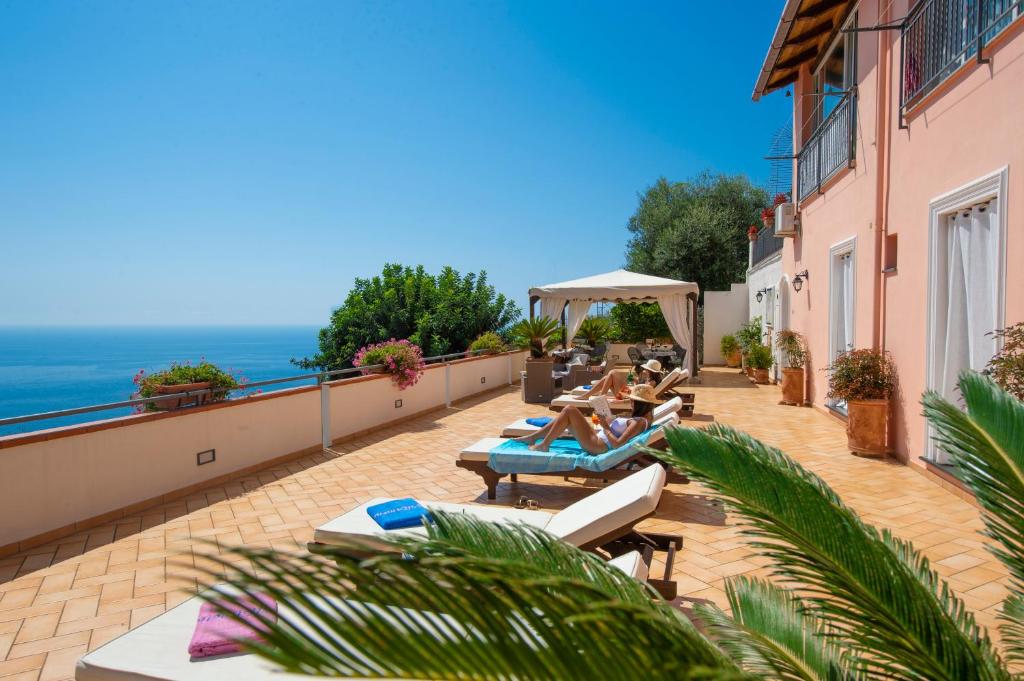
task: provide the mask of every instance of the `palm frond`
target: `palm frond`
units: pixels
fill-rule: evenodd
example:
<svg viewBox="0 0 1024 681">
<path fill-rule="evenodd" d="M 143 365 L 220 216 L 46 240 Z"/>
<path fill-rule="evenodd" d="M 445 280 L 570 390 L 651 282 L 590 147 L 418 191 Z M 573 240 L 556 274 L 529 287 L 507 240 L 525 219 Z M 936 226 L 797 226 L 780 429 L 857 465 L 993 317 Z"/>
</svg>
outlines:
<svg viewBox="0 0 1024 681">
<path fill-rule="evenodd" d="M 771 678 L 793 681 L 853 681 L 863 677 L 850 669 L 842 651 L 827 635 L 827 628 L 814 617 L 803 612 L 799 599 L 792 593 L 767 581 L 740 577 L 726 581 L 726 591 L 732 613 L 731 617 L 715 606 L 697 606 L 698 615 L 707 623 L 709 634 L 743 669 Z"/>
<path fill-rule="evenodd" d="M 923 399 L 924 413 L 936 430 L 936 443 L 951 455 L 963 482 L 972 490 L 983 509 L 987 535 L 1000 543 L 988 547 L 1008 568 L 1014 580 L 1015 591 L 1020 592 L 1024 583 L 1024 404 L 999 388 L 992 380 L 973 372 L 963 372 L 959 383 L 961 393 L 967 406 L 966 413 L 934 392 L 927 392 Z"/>
<path fill-rule="evenodd" d="M 434 513 L 437 523 L 424 539 L 386 538 L 395 551 L 360 560 L 354 557 L 369 548 L 354 541 L 331 550 L 332 562 L 310 554 L 293 555 L 266 549 L 233 548 L 225 557 L 208 556 L 213 565 L 203 568 L 211 580 L 228 582 L 203 596 L 231 615 L 232 607 L 255 613 L 246 603 L 256 594 L 264 593 L 287 606 L 274 623 L 264 618 L 266 644 L 249 646 L 252 651 L 292 673 L 379 678 L 488 679 L 662 678 L 707 679 L 748 678 L 680 614 L 665 602 L 654 599 L 648 588 L 612 567 L 533 527 L 493 525 L 468 516 Z"/>
<path fill-rule="evenodd" d="M 823 481 L 784 454 L 730 428 L 716 425 L 705 430 L 678 428 L 668 431 L 669 452 L 651 452 L 715 491 L 746 521 L 744 531 L 754 547 L 774 561 L 774 575 L 805 586 L 808 605 L 819 618 L 829 621 L 850 651 L 854 665 L 869 665 L 872 673 L 918 679 L 991 679 L 1008 678 L 986 633 L 913 546 L 862 522 Z"/>
<path fill-rule="evenodd" d="M 1002 623 L 1000 627 L 1001 644 L 1006 660 L 1010 663 L 1017 665 L 1024 664 L 1024 600 L 1018 595 L 1011 595 L 1004 600 L 999 617 Z"/>
</svg>

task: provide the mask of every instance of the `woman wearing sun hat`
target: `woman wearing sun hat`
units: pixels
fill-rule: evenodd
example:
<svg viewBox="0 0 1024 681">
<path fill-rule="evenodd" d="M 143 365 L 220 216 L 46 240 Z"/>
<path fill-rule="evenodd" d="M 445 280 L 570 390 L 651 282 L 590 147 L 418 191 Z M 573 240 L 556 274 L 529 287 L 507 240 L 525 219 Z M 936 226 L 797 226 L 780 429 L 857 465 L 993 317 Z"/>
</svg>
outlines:
<svg viewBox="0 0 1024 681">
<path fill-rule="evenodd" d="M 595 383 L 587 393 L 588 396 L 607 395 L 626 398 L 628 370 L 621 369 L 612 371 Z M 646 383 L 657 387 L 664 375 L 661 363 L 655 359 L 651 359 L 635 366 L 632 370 L 639 378 L 638 383 L 642 384 Z"/>
<path fill-rule="evenodd" d="M 598 414 L 601 429 L 595 432 L 589 420 L 580 410 L 573 406 L 566 407 L 549 423 L 535 433 L 517 439 L 518 441 L 536 443 L 531 445 L 530 450 L 546 452 L 554 440 L 562 435 L 567 428 L 585 451 L 591 454 L 602 454 L 619 446 L 650 428 L 652 423 L 651 414 L 655 405 L 663 403 L 656 397 L 653 386 L 643 383 L 635 386 L 629 396 L 632 403 L 632 413 L 630 417 L 620 417 L 610 420 Z"/>
</svg>

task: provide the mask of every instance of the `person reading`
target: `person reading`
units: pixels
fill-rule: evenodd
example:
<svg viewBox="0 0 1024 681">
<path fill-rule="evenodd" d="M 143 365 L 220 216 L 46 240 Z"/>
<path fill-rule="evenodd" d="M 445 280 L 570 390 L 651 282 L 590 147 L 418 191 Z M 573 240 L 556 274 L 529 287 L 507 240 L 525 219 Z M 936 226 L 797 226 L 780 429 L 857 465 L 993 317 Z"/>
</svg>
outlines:
<svg viewBox="0 0 1024 681">
<path fill-rule="evenodd" d="M 632 401 L 632 416 L 609 419 L 607 415 L 595 412 L 600 423 L 600 428 L 595 431 L 589 419 L 580 410 L 573 406 L 566 407 L 549 423 L 535 433 L 515 439 L 520 442 L 531 443 L 530 450 L 544 452 L 549 450 L 551 443 L 567 430 L 587 453 L 596 455 L 605 453 L 620 446 L 650 428 L 652 422 L 651 413 L 656 405 L 663 402 L 656 398 L 653 386 L 643 383 L 634 387 L 628 398 Z"/>
</svg>

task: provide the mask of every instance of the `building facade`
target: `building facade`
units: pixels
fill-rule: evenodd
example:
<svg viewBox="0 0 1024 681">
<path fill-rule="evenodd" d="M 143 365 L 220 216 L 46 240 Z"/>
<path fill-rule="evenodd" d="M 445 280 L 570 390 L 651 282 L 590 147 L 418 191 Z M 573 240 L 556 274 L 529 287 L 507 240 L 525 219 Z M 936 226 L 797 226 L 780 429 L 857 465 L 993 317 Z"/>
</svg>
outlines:
<svg viewBox="0 0 1024 681">
<path fill-rule="evenodd" d="M 1024 94 L 1024 0 L 861 0 L 788 0 L 754 91 L 754 98 L 782 89 L 793 99 L 794 198 L 800 222 L 796 235 L 785 239 L 781 259 L 782 276 L 791 282 L 801 274 L 801 290 L 789 289 L 788 326 L 804 335 L 809 346 L 808 396 L 813 405 L 843 416 L 842 405 L 828 404 L 826 367 L 838 353 L 855 348 L 880 348 L 890 353 L 898 372 L 899 385 L 893 403 L 890 445 L 900 460 L 917 465 L 945 464 L 942 454 L 933 449 L 919 403 L 924 390 L 935 389 L 956 400 L 955 380 L 962 369 L 982 370 L 996 349 L 991 331 L 1024 320 L 1024 142 L 1020 134 Z"/>
</svg>

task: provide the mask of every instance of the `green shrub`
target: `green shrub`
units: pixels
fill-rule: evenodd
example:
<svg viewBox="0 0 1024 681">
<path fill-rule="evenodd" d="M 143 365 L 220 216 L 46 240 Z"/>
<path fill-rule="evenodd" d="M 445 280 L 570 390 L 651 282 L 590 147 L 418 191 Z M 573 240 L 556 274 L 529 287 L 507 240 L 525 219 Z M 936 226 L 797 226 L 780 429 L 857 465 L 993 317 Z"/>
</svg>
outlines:
<svg viewBox="0 0 1024 681">
<path fill-rule="evenodd" d="M 468 349 L 470 353 L 477 354 L 495 354 L 505 352 L 506 348 L 506 344 L 500 335 L 494 332 L 485 332 L 475 339 L 470 345 Z"/>
<path fill-rule="evenodd" d="M 887 353 L 873 349 L 851 350 L 839 355 L 828 369 L 829 373 L 829 385 L 828 398 L 835 400 L 856 400 L 887 399 L 891 396 L 895 386 L 895 369 Z"/>
<path fill-rule="evenodd" d="M 1024 322 L 994 332 L 993 335 L 1002 342 L 1002 347 L 989 362 L 985 372 L 994 380 L 997 385 L 1018 399 L 1024 400 Z"/>
<path fill-rule="evenodd" d="M 724 359 L 727 359 L 740 349 L 739 343 L 734 335 L 726 335 L 721 338 L 720 345 L 720 351 Z"/>
<path fill-rule="evenodd" d="M 172 363 L 169 368 L 149 374 L 141 369 L 132 380 L 138 388 L 137 395 L 143 398 L 153 397 L 157 395 L 156 387 L 208 382 L 213 391 L 208 398 L 209 401 L 217 401 L 225 399 L 231 390 L 244 387 L 245 378 L 237 377 L 202 359 L 198 364 L 193 365 L 189 362 L 181 363 Z M 156 405 L 146 404 L 145 409 L 151 411 L 157 410 Z"/>
<path fill-rule="evenodd" d="M 607 340 L 611 333 L 611 323 L 607 318 L 601 317 L 586 317 L 580 326 L 576 336 L 584 339 L 589 346 L 594 347 L 600 342 Z"/>
<path fill-rule="evenodd" d="M 773 359 L 770 347 L 760 343 L 752 345 L 748 351 L 748 365 L 755 369 L 770 369 L 773 363 Z"/>
<path fill-rule="evenodd" d="M 513 338 L 513 344 L 520 348 L 531 352 L 531 357 L 537 359 L 545 357 L 547 350 L 556 346 L 559 341 L 561 327 L 558 322 L 546 316 L 533 319 L 525 319 L 516 324 L 511 331 Z"/>
<path fill-rule="evenodd" d="M 761 316 L 757 316 L 739 328 L 735 335 L 741 350 L 744 354 L 748 354 L 752 346 L 761 343 L 762 331 L 762 320 Z"/>
<path fill-rule="evenodd" d="M 615 305 L 608 314 L 612 324 L 611 335 L 615 340 L 628 343 L 644 342 L 647 338 L 667 338 L 671 335 L 669 329 L 658 304 L 641 304 L 621 303 Z"/>
</svg>

